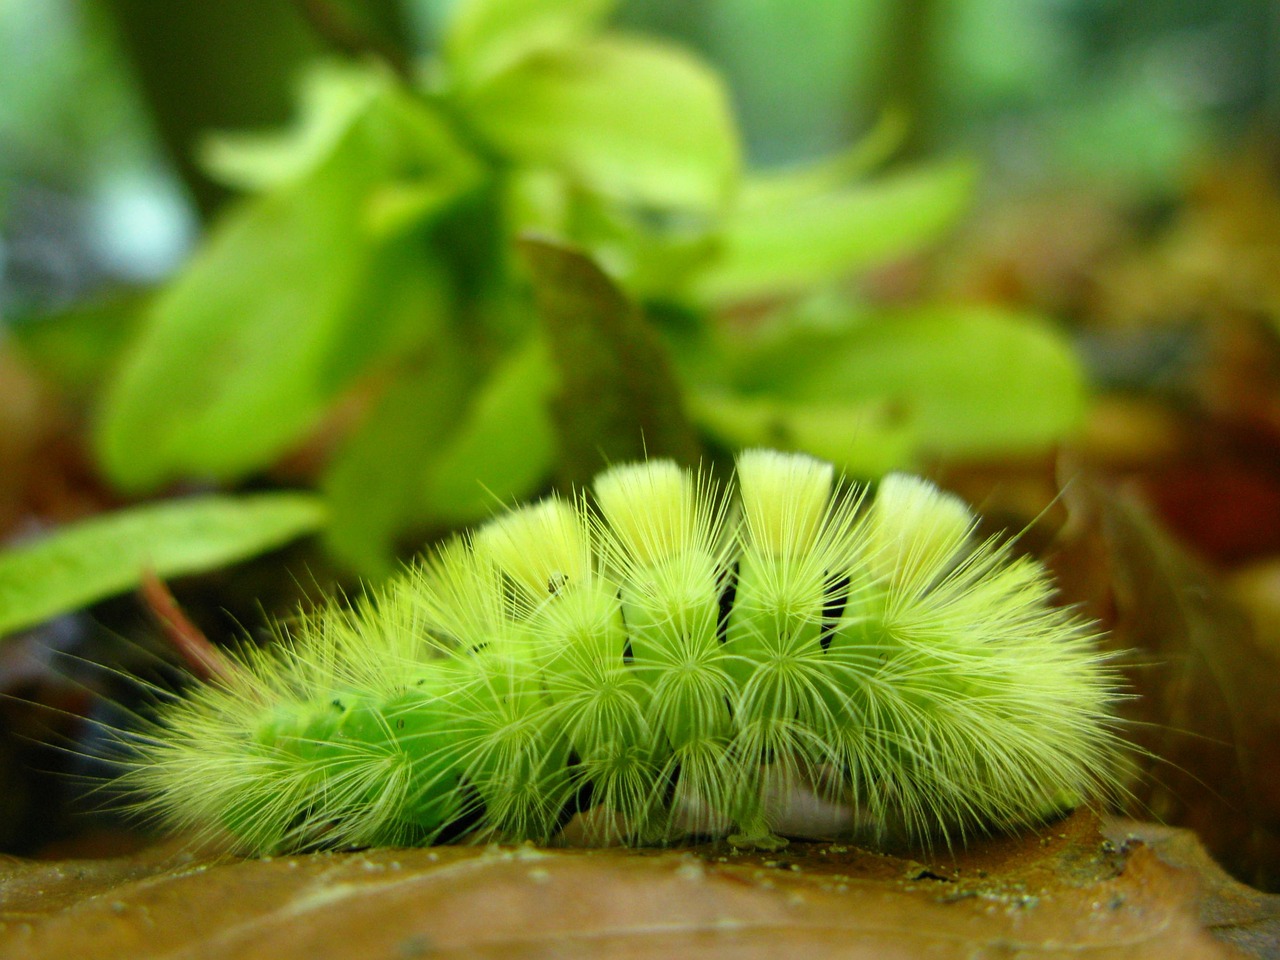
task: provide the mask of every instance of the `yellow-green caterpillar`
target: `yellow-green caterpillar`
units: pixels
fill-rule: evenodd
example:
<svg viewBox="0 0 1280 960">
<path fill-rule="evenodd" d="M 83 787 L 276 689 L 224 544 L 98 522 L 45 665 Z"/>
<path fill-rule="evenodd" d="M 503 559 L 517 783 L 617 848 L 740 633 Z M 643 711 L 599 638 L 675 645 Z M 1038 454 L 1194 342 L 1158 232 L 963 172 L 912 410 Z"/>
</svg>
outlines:
<svg viewBox="0 0 1280 960">
<path fill-rule="evenodd" d="M 739 457 L 735 495 L 725 495 L 708 479 L 661 460 L 615 467 L 596 478 L 591 499 L 550 499 L 505 513 L 468 537 L 458 537 L 353 610 L 334 607 L 307 618 L 271 650 L 242 652 L 232 673 L 160 707 L 150 728 L 134 738 L 126 780 L 142 808 L 178 827 L 230 832 L 249 853 L 331 846 L 425 844 L 459 836 L 548 842 L 574 817 L 590 842 L 659 843 L 692 836 L 730 834 L 736 843 L 772 841 L 779 790 L 804 789 L 852 810 L 862 833 L 953 843 L 981 830 L 1030 826 L 1066 804 L 1113 794 L 1122 747 L 1110 709 L 1118 694 L 1118 680 L 1082 619 L 1050 603 L 1052 587 L 1040 563 L 973 536 L 974 517 L 958 499 L 913 476 L 890 475 L 871 501 L 835 482 L 831 466 L 806 456 L 755 450 Z"/>
</svg>

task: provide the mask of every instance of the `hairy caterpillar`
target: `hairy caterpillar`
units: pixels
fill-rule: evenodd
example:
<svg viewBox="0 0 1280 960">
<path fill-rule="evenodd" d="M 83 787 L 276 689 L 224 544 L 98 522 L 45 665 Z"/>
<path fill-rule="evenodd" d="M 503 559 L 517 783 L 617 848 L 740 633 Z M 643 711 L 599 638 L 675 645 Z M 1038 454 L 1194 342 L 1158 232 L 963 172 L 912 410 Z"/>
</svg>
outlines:
<svg viewBox="0 0 1280 960">
<path fill-rule="evenodd" d="M 871 501 L 834 481 L 832 467 L 806 456 L 755 450 L 739 456 L 735 497 L 724 496 L 709 479 L 662 460 L 616 467 L 596 478 L 593 503 L 553 498 L 506 513 L 468 537 L 459 537 L 353 610 L 334 608 L 307 617 L 272 650 L 241 652 L 232 673 L 161 706 L 148 729 L 132 737 L 126 782 L 141 808 L 181 828 L 230 831 L 246 851 L 260 853 L 324 846 L 424 844 L 462 835 L 547 841 L 576 813 L 586 813 L 591 842 L 657 843 L 692 835 L 734 833 L 734 842 L 771 843 L 774 825 L 769 795 L 795 784 L 852 807 L 865 831 L 949 844 L 985 829 L 1008 830 L 1035 823 L 1065 805 L 1113 793 L 1121 745 L 1110 710 L 1118 682 L 1080 618 L 1049 603 L 1052 589 L 1043 566 L 990 541 L 975 542 L 973 516 L 958 499 L 917 478 L 891 474 Z"/>
</svg>

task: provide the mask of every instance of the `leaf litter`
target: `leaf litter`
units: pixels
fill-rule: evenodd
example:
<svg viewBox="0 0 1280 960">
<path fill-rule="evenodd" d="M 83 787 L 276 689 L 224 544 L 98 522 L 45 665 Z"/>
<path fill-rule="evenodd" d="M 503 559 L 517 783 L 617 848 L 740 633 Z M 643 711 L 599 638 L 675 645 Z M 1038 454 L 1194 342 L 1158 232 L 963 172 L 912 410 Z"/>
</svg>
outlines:
<svg viewBox="0 0 1280 960">
<path fill-rule="evenodd" d="M 49 862 L 9 860 L 0 870 L 0 955 L 15 958 L 190 958 L 194 960 L 337 957 L 645 957 L 698 956 L 913 957 L 1057 956 L 1195 958 L 1265 955 L 1274 947 L 1278 898 L 1231 885 L 1187 833 L 1122 824 L 1104 833 L 1096 814 L 1080 811 L 1035 833 L 977 840 L 964 850 L 877 854 L 844 842 L 794 842 L 780 852 L 739 851 L 722 842 L 678 850 L 595 850 L 481 846 L 393 849 L 248 860 L 221 857 L 169 845 L 123 859 Z"/>
</svg>

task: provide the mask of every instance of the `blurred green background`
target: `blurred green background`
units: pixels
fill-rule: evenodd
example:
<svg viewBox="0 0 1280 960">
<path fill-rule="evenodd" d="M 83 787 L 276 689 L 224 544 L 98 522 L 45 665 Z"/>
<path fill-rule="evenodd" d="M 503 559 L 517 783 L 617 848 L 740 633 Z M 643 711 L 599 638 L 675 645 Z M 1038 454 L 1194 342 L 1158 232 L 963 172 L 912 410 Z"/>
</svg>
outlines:
<svg viewBox="0 0 1280 960">
<path fill-rule="evenodd" d="M 326 555 L 345 573 L 379 578 L 429 540 L 489 515 L 497 504 L 584 482 L 603 464 L 647 453 L 716 464 L 747 445 L 803 449 L 871 482 L 890 469 L 940 470 L 975 461 L 1043 457 L 1081 436 L 1098 390 L 1150 386 L 1197 349 L 1172 319 L 1198 314 L 1207 288 L 1276 325 L 1280 299 L 1267 279 L 1268 221 L 1269 183 L 1242 204 L 1219 199 L 1184 231 L 1177 226 L 1211 182 L 1249 183 L 1229 162 L 1273 149 L 1280 90 L 1274 55 L 1280 15 L 1273 3 L 1196 0 L 909 0 L 225 0 L 216 4 L 113 0 L 0 1 L 0 307 L 24 377 L 5 378 L 9 428 L 35 438 L 2 451 L 18 479 L 0 477 L 0 531 L 83 518 L 160 496 L 305 487 L 323 499 Z M 1142 244 L 1171 247 L 1163 267 L 1106 273 Z M 1132 349 L 1111 327 L 1154 315 L 1160 322 Z M 63 436 L 71 457 L 48 463 L 49 436 Z M 42 498 L 41 489 L 74 483 L 83 497 Z M 14 412 L 39 396 L 47 412 L 22 421 Z"/>
<path fill-rule="evenodd" d="M 627 0 L 616 22 L 675 38 L 701 51 L 724 72 L 731 86 L 750 157 L 765 166 L 796 161 L 838 148 L 865 131 L 885 106 L 900 105 L 911 117 L 911 149 L 920 152 L 960 146 L 981 154 L 988 179 L 1005 191 L 1027 183 L 1086 179 L 1153 196 L 1171 190 L 1192 159 L 1212 145 L 1280 122 L 1280 9 L 1265 0 L 904 0 Z M 2 0 L 0 21 L 0 306 L 7 315 L 57 307 L 108 282 L 153 282 L 176 267 L 199 234 L 200 222 L 225 196 L 197 171 L 190 149 L 202 131 L 282 124 L 291 116 L 296 78 L 303 64 L 331 48 L 292 0 L 225 0 L 216 4 L 138 0 Z M 447 0 L 382 0 L 362 5 L 375 33 L 410 57 L 431 51 L 451 6 Z"/>
</svg>

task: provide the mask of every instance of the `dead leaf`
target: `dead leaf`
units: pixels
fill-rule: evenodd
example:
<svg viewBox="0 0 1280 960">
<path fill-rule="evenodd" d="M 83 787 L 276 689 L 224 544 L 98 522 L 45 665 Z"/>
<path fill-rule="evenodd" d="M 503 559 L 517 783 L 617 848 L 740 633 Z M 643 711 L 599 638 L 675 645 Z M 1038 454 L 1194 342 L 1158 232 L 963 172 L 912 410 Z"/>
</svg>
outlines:
<svg viewBox="0 0 1280 960">
<path fill-rule="evenodd" d="M 1120 848 L 1101 836 L 1095 816 L 1083 812 L 1034 834 L 977 842 L 969 850 L 919 861 L 832 843 L 796 843 L 779 854 L 738 853 L 721 842 L 685 851 L 535 849 L 531 847 L 453 847 L 299 856 L 257 861 L 161 857 L 48 864 L 11 861 L 0 876 L 0 953 L 13 959 L 184 958 L 188 960 L 462 956 L 473 957 L 666 958 L 681 956 L 943 958 L 1010 956 L 1121 958 L 1210 958 L 1236 955 L 1201 928 L 1198 876 L 1165 862 L 1145 843 Z"/>
<path fill-rule="evenodd" d="M 1198 838 L 1191 832 L 1157 824 L 1118 819 L 1106 823 L 1105 833 L 1115 842 L 1129 847 L 1135 842 L 1145 843 L 1161 861 L 1175 868 L 1193 873 L 1198 878 L 1198 899 L 1201 923 L 1219 940 L 1228 943 L 1247 954 L 1261 958 L 1274 956 L 1280 941 L 1280 895 L 1263 893 L 1233 879 L 1211 858 Z"/>
<path fill-rule="evenodd" d="M 45 520 L 56 524 L 92 515 L 114 501 L 92 473 L 78 431 L 81 427 L 69 409 L 9 346 L 0 344 L 0 540 L 33 534 Z"/>
<path fill-rule="evenodd" d="M 664 346 L 638 310 L 604 272 L 582 252 L 547 240 L 525 237 L 519 244 L 532 273 L 534 292 L 542 325 L 559 376 L 560 390 L 553 407 L 561 451 L 561 482 L 583 484 L 608 464 L 649 457 L 671 457 L 690 466 L 700 461 L 700 443 L 682 408 L 679 386 Z"/>
<path fill-rule="evenodd" d="M 1148 753 L 1132 796 L 1141 815 L 1195 830 L 1211 853 L 1234 875 L 1265 890 L 1280 887 L 1280 701 L 1274 691 L 1280 673 L 1280 652 L 1258 641 L 1247 616 L 1217 582 L 1215 576 L 1158 526 L 1134 497 L 1116 494 L 1081 477 L 1064 493 L 1072 516 L 1055 565 L 1067 601 L 1079 602 L 1111 630 L 1109 644 L 1123 656 L 1135 697 L 1125 705 L 1127 718 L 1133 721 L 1127 733 Z"/>
</svg>

